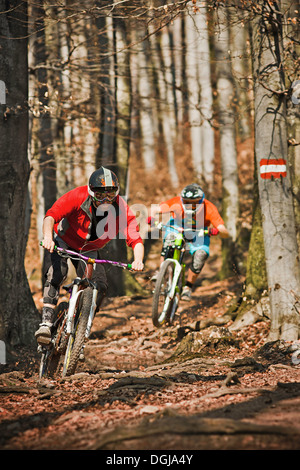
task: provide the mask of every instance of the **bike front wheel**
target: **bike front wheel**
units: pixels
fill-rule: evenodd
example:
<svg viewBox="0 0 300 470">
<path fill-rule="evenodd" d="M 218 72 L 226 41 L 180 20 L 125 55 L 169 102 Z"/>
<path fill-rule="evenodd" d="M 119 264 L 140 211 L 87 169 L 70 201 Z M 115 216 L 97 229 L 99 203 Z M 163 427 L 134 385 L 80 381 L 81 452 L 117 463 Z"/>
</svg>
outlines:
<svg viewBox="0 0 300 470">
<path fill-rule="evenodd" d="M 63 377 L 71 375 L 75 373 L 80 354 L 84 344 L 85 340 L 86 331 L 92 304 L 93 294 L 93 290 L 90 286 L 83 291 L 75 316 L 74 330 L 69 337 L 64 363 L 63 370 Z"/>
<path fill-rule="evenodd" d="M 54 377 L 58 370 L 61 355 L 66 349 L 65 331 L 66 313 L 68 309 L 68 302 L 63 302 L 55 309 L 54 326 L 53 324 L 52 339 L 49 345 L 42 348 L 42 354 L 39 371 L 39 378 L 48 377 Z"/>
<path fill-rule="evenodd" d="M 175 294 L 171 295 L 171 289 L 173 281 L 175 268 L 175 263 L 171 260 L 165 260 L 160 269 L 155 286 L 153 297 L 152 310 L 152 319 L 153 325 L 157 327 L 161 327 L 165 323 L 170 321 L 170 317 L 174 300 L 174 295 Z M 174 316 L 173 314 L 172 320 Z"/>
<path fill-rule="evenodd" d="M 39 371 L 39 378 L 52 377 L 54 376 L 57 370 L 59 362 L 60 356 L 60 355 L 55 353 L 54 348 L 52 348 L 52 347 L 48 349 L 44 348 L 41 359 Z"/>
</svg>

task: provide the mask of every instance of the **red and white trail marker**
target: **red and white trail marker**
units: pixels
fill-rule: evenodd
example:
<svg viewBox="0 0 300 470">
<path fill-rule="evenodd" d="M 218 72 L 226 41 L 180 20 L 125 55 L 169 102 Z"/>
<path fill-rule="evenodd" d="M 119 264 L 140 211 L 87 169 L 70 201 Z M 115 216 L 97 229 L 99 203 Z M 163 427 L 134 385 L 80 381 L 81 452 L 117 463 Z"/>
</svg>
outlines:
<svg viewBox="0 0 300 470">
<path fill-rule="evenodd" d="M 271 177 L 275 178 L 286 177 L 287 173 L 286 172 L 286 160 L 282 159 L 261 159 L 260 164 L 260 174 L 261 178 L 266 179 L 271 179 Z"/>
</svg>

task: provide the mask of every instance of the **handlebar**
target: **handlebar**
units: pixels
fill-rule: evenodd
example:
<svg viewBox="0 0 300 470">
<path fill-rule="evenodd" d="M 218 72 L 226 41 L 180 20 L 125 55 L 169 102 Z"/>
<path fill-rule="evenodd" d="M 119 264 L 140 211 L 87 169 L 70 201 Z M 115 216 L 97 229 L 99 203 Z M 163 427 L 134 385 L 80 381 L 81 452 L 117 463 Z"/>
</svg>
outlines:
<svg viewBox="0 0 300 470">
<path fill-rule="evenodd" d="M 158 222 L 154 221 L 150 216 L 147 221 L 149 225 L 155 225 L 160 231 L 162 228 L 166 228 L 168 227 L 173 229 L 180 233 L 191 232 L 197 232 L 198 237 L 202 237 L 206 235 L 209 236 L 214 236 L 218 235 L 219 231 L 219 230 L 215 228 L 211 229 L 204 229 L 196 230 L 188 228 L 185 229 L 178 226 L 176 226 L 168 224 L 163 224 L 162 222 Z"/>
<path fill-rule="evenodd" d="M 106 263 L 120 268 L 132 270 L 132 264 L 122 263 L 117 261 L 107 260 L 103 260 L 92 258 L 89 257 L 77 252 L 63 248 L 59 247 L 60 246 L 55 245 L 54 250 L 58 252 L 61 256 L 65 255 L 66 257 L 70 257 L 75 256 L 83 260 L 91 263 L 102 264 Z M 40 245 L 43 246 L 43 242 L 41 240 Z"/>
</svg>

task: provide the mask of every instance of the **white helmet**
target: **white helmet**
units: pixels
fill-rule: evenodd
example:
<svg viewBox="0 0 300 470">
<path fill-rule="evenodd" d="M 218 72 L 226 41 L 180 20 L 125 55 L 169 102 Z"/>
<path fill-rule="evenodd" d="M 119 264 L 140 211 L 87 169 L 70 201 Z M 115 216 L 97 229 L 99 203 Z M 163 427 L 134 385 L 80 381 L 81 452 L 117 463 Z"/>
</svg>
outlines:
<svg viewBox="0 0 300 470">
<path fill-rule="evenodd" d="M 93 172 L 89 178 L 88 191 L 90 195 L 94 200 L 103 203 L 108 202 L 113 203 L 119 194 L 119 184 L 117 176 L 110 170 L 101 166 L 100 168 Z"/>
<path fill-rule="evenodd" d="M 202 204 L 205 198 L 205 195 L 203 191 L 199 185 L 195 183 L 188 185 L 182 190 L 181 195 L 181 199 L 183 207 L 185 212 L 190 213 L 195 213 L 198 209 L 200 204 Z"/>
</svg>

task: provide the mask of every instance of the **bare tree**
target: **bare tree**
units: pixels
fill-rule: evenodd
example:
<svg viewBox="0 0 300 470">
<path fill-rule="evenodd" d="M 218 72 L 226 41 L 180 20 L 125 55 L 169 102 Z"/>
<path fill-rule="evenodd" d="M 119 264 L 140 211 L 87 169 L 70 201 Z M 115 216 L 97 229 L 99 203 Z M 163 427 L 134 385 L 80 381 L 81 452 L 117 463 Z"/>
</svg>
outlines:
<svg viewBox="0 0 300 470">
<path fill-rule="evenodd" d="M 31 174 L 31 183 L 36 195 L 33 200 L 37 216 L 38 238 L 42 240 L 42 231 L 41 233 L 42 222 L 45 212 L 49 209 L 56 199 L 56 168 L 53 150 L 53 144 L 51 120 L 51 114 L 49 108 L 48 78 L 46 64 L 45 19 L 44 8 L 37 5 L 30 5 L 29 16 L 29 78 L 30 82 L 29 93 L 29 101 L 31 110 L 30 117 L 30 157 L 33 170 Z M 43 256 L 43 251 L 41 247 L 41 253 Z"/>
<path fill-rule="evenodd" d="M 299 33 L 299 2 L 295 0 L 282 0 L 283 25 L 283 62 L 285 77 L 285 83 L 286 89 L 289 89 L 289 95 L 287 101 L 287 124 L 289 160 L 290 162 L 292 186 L 298 247 L 298 251 L 300 255 L 300 128 L 299 124 L 300 120 L 300 83 L 299 79 L 300 65 L 300 52 Z"/>
<path fill-rule="evenodd" d="M 275 2 L 271 5 L 267 2 L 263 2 L 252 23 L 252 54 L 254 78 L 255 118 L 255 149 L 258 177 L 259 194 L 262 214 L 268 287 L 271 309 L 271 318 L 270 339 L 277 339 L 294 340 L 299 338 L 299 296 L 300 282 L 299 261 L 296 238 L 296 234 L 291 185 L 287 139 L 285 82 L 282 64 L 283 53 L 282 46 L 282 13 L 280 9 L 280 2 Z"/>
<path fill-rule="evenodd" d="M 24 260 L 27 237 L 25 229 L 25 212 L 27 188 L 30 168 L 27 154 L 28 136 L 28 107 L 27 103 L 28 91 L 27 32 L 27 3 L 23 2 L 8 12 L 6 1 L 0 0 L 0 28 L 1 32 L 0 41 L 0 76 L 6 87 L 6 105 L 0 105 L 0 141 L 1 163 L 0 167 L 1 195 L 0 215 L 1 219 L 0 278 L 0 337 L 10 346 L 15 346 L 21 344 L 30 344 L 35 341 L 33 333 L 38 319 L 30 291 L 24 266 Z"/>
<path fill-rule="evenodd" d="M 236 123 L 237 136 L 242 140 L 249 138 L 251 134 L 251 124 L 249 91 L 249 85 L 248 76 L 250 71 L 249 48 L 249 31 L 247 26 L 246 15 L 244 11 L 240 8 L 238 8 L 239 3 L 237 0 L 236 7 L 229 8 L 229 18 L 231 62 L 232 72 L 234 81 L 236 98 L 236 112 L 238 115 L 238 119 Z"/>
<path fill-rule="evenodd" d="M 200 112 L 200 97 L 201 93 L 197 70 L 198 70 L 199 51 L 198 50 L 198 38 L 197 29 L 195 23 L 195 12 L 192 3 L 190 2 L 185 19 L 185 30 L 186 46 L 185 61 L 186 71 L 185 69 L 186 78 L 190 132 L 191 150 L 191 156 L 196 177 L 202 184 L 204 180 L 203 168 L 202 137 L 200 126 L 202 118 Z"/>
<path fill-rule="evenodd" d="M 236 255 L 237 229 L 239 209 L 238 173 L 237 160 L 236 137 L 235 129 L 236 123 L 234 100 L 235 93 L 231 66 L 229 33 L 228 14 L 228 9 L 223 6 L 219 6 L 216 15 L 217 33 L 215 36 L 215 46 L 216 68 L 218 103 L 218 114 L 220 133 L 220 149 L 222 168 L 222 189 L 223 193 L 222 202 L 222 214 L 226 225 L 229 231 L 231 238 L 227 240 L 223 240 L 223 275 L 227 276 L 236 269 L 237 263 L 235 259 Z"/>
<path fill-rule="evenodd" d="M 116 152 L 117 170 L 122 194 L 126 195 L 127 187 L 127 179 L 129 160 L 130 139 L 131 131 L 131 120 L 132 98 L 131 80 L 130 59 L 130 52 L 127 46 L 129 41 L 128 37 L 127 22 L 123 19 L 117 19 L 115 23 L 116 37 Z"/>
<path fill-rule="evenodd" d="M 141 154 L 146 171 L 154 171 L 156 162 L 155 143 L 155 139 L 156 127 L 154 123 L 154 120 L 152 104 L 153 99 L 151 98 L 152 92 L 152 77 L 151 68 L 149 64 L 149 43 L 144 40 L 146 33 L 146 28 L 140 26 L 133 32 L 136 43 L 137 41 L 136 52 L 133 51 L 132 57 L 136 57 L 136 69 L 137 81 L 136 92 L 138 96 L 138 105 L 137 116 L 140 124 L 135 127 L 140 128 L 140 141 Z"/>
<path fill-rule="evenodd" d="M 152 35 L 150 36 L 153 65 L 156 71 L 158 96 L 159 118 L 162 129 L 162 136 L 165 146 L 166 159 L 168 164 L 167 167 L 171 183 L 176 190 L 179 182 L 175 161 L 176 133 L 176 123 L 174 97 L 171 91 L 172 78 L 170 76 L 170 44 L 169 31 L 166 25 L 158 36 L 161 43 L 159 48 L 159 41 L 157 36 Z"/>
</svg>

